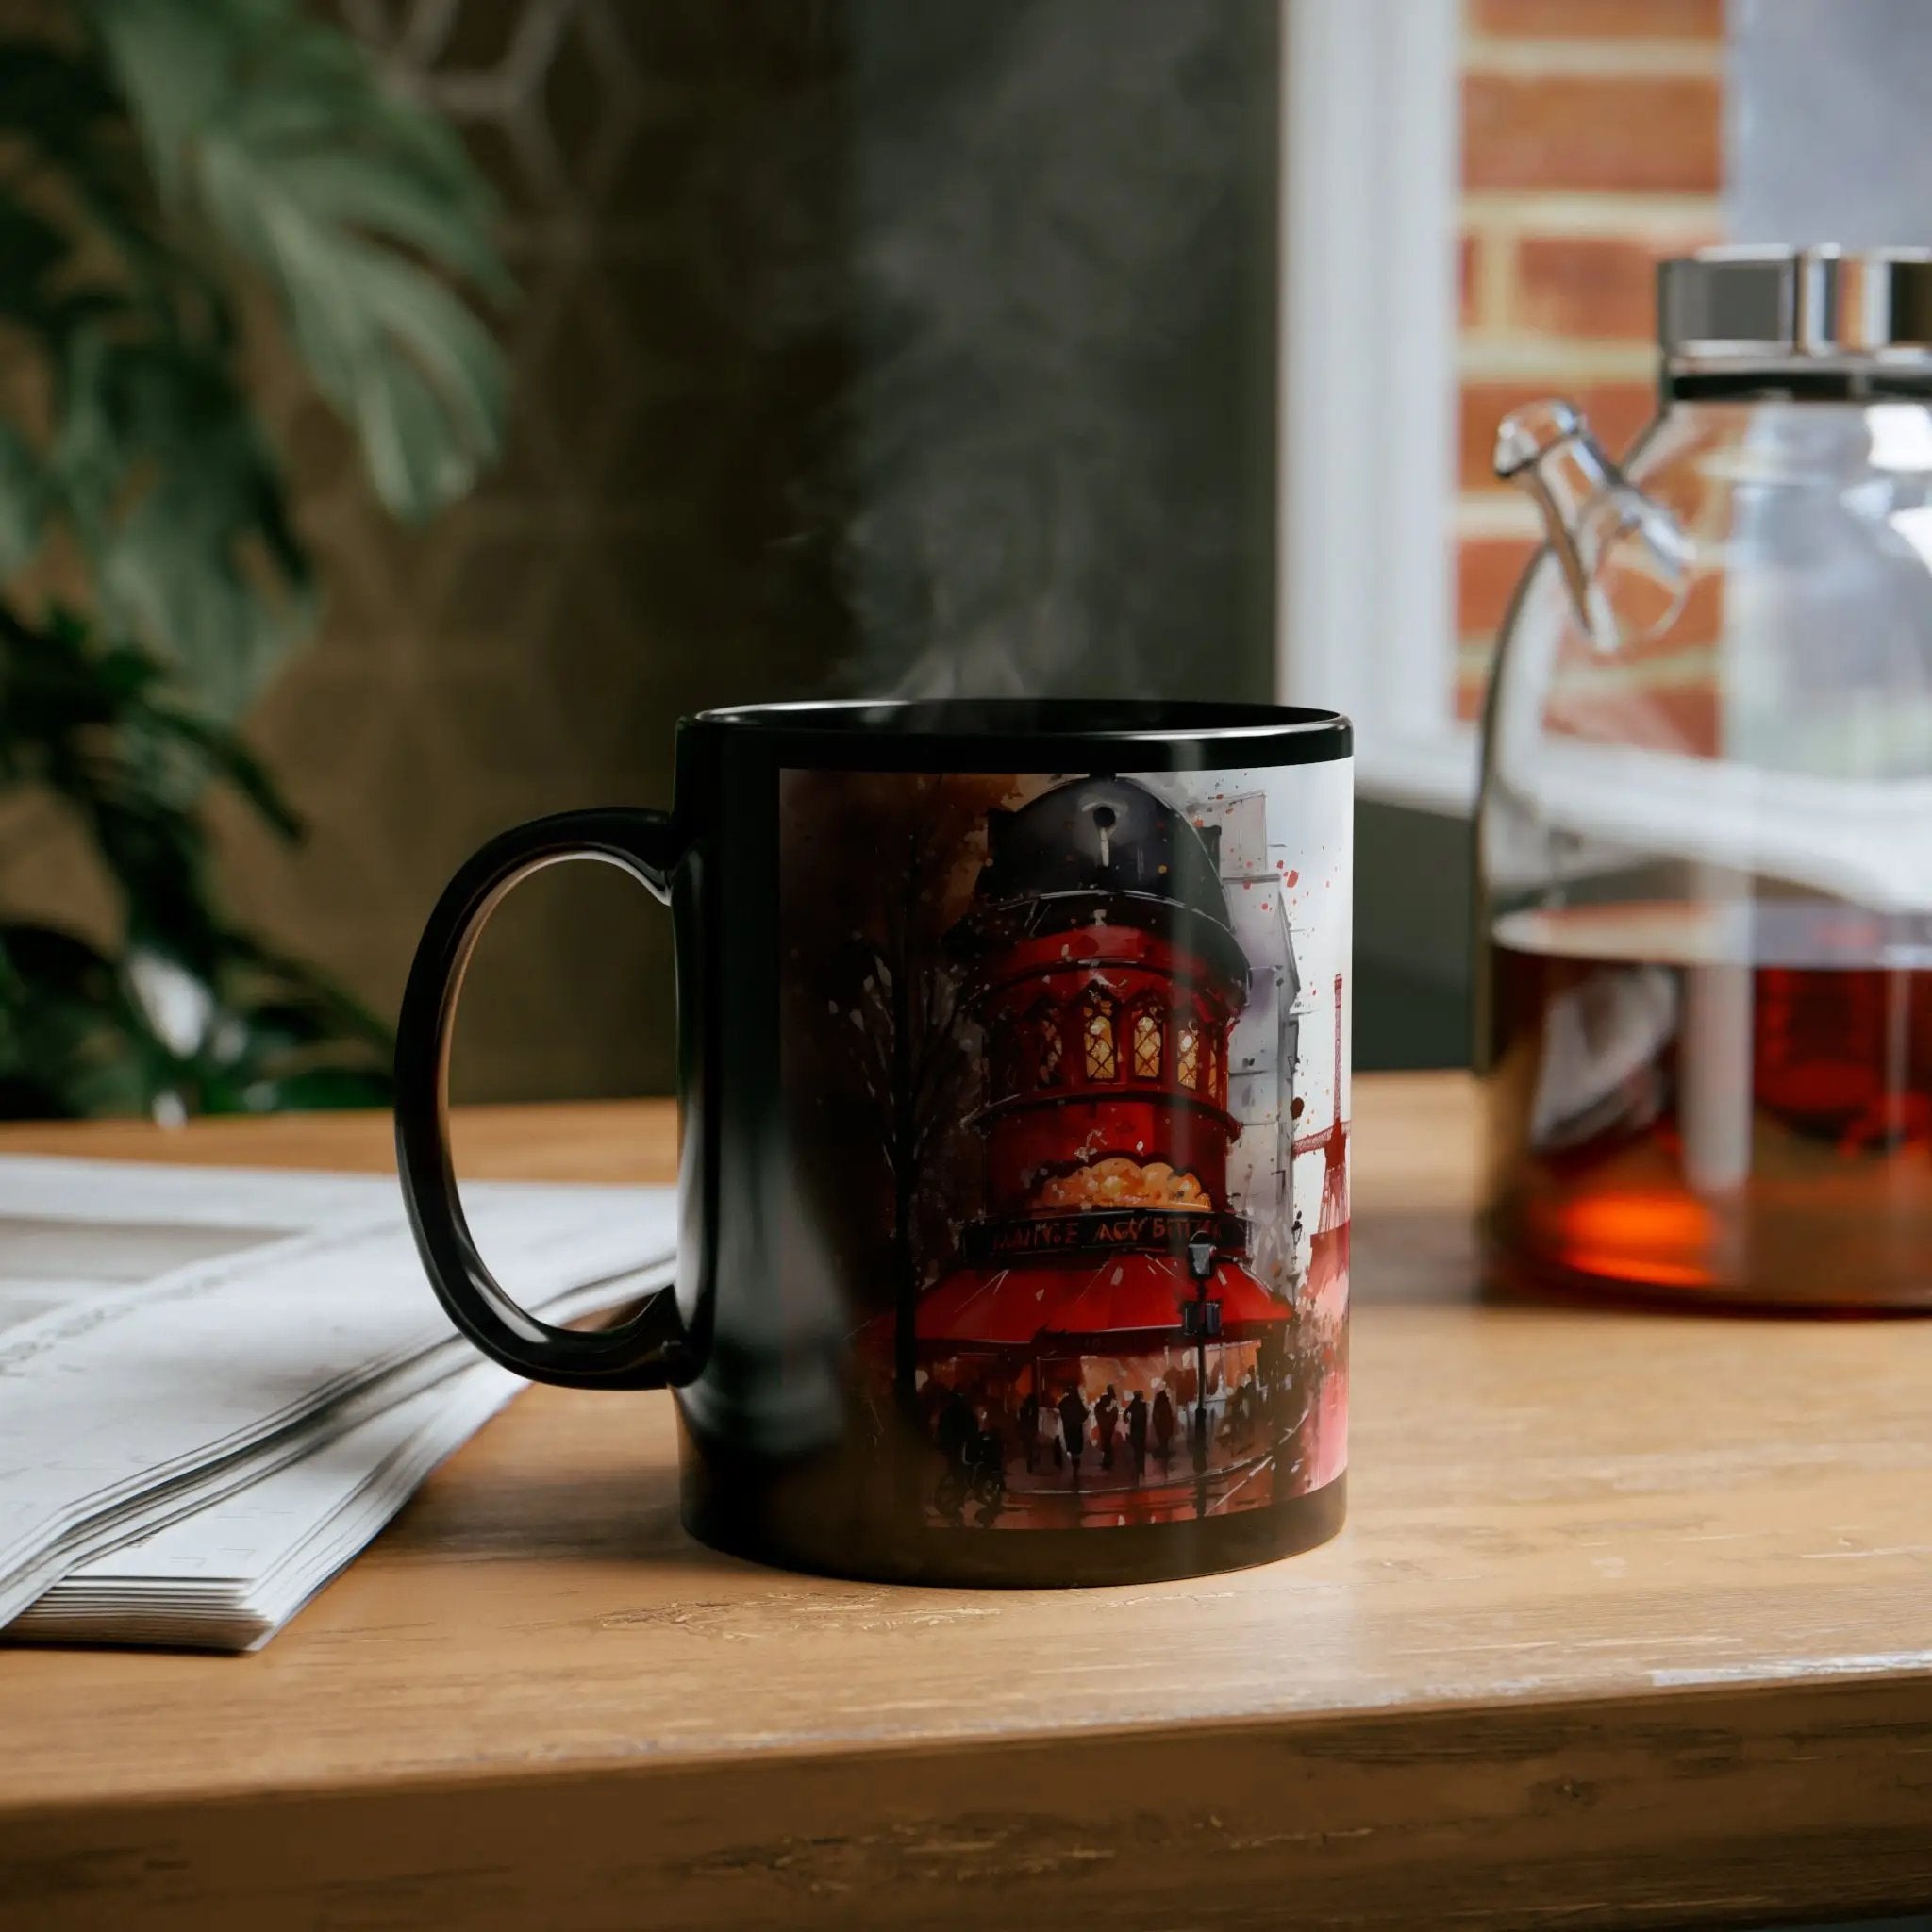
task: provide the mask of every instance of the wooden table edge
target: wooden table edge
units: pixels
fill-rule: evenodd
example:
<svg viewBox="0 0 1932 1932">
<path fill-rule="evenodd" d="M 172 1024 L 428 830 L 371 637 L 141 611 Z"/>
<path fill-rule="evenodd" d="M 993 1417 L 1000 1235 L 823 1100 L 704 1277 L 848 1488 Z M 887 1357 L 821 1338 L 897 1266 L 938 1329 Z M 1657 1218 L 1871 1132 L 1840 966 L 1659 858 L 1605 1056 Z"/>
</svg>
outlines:
<svg viewBox="0 0 1932 1932">
<path fill-rule="evenodd" d="M 18 1907 L 35 1928 L 308 1924 L 319 1896 L 388 1924 L 662 1926 L 984 1924 L 991 1885 L 1004 1924 L 1031 1924 L 1068 1911 L 1134 1923 L 1417 1924 L 1420 1901 L 1436 1923 L 1657 1924 L 1907 1911 L 1932 1904 L 1932 1673 L 1848 1666 L 1660 1684 L 1641 1695 L 1557 1693 L 1504 1704 L 1481 1696 L 979 1734 L 924 1740 L 802 1738 L 779 1750 L 681 1748 L 431 1766 L 261 1783 L 239 1772 L 151 1790 L 0 1806 L 0 1924 Z M 0 1149 L 256 1165 L 385 1165 L 379 1120 L 271 1123 L 251 1160 L 234 1126 L 0 1131 Z M 634 1126 L 592 1164 L 545 1149 L 554 1123 L 593 1119 L 587 1109 L 478 1111 L 482 1174 L 588 1179 L 665 1178 L 674 1132 L 667 1104 L 597 1108 L 596 1130 Z M 1377 1083 L 1386 1095 L 1447 1103 L 1467 1083 L 1444 1074 Z M 1168 1801 L 1154 1803 L 1145 1766 L 1158 1752 Z"/>
<path fill-rule="evenodd" d="M 1821 1783 L 1876 1749 L 1895 1750 L 1903 1767 L 1932 1758 L 1932 1678 L 1907 1672 L 1795 1683 L 1775 1702 L 1751 1683 L 1670 1688 L 1641 1706 L 1618 1697 L 1202 1720 L 1179 1738 L 1160 1725 L 806 1746 L 779 1757 L 685 1752 L 303 1783 L 0 1811 L 0 1902 L 31 1903 L 35 1927 L 279 1924 L 315 1893 L 357 1898 L 373 1924 L 583 1926 L 981 1926 L 994 1887 L 1005 1924 L 1028 1926 L 1063 1912 L 1113 1914 L 1118 1923 L 1422 1924 L 1659 1924 L 1907 1912 L 1932 1901 L 1931 1771 L 1851 1820 L 1820 1797 Z M 1191 1797 L 1150 1806 L 1145 1754 L 1160 1749 L 1166 1786 Z M 1658 1749 L 1681 1756 L 1686 1784 L 1658 1793 Z M 608 1915 L 612 1885 L 647 1906 L 639 1920 Z"/>
</svg>

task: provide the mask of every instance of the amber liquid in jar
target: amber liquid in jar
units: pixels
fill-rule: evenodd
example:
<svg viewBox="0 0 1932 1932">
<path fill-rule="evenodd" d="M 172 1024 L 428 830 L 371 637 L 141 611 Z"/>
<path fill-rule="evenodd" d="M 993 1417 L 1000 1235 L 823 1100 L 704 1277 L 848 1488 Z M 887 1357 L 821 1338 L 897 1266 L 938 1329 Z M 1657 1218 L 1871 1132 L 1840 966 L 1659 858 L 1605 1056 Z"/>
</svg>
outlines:
<svg viewBox="0 0 1932 1932">
<path fill-rule="evenodd" d="M 1732 908 L 1649 904 L 1512 912 L 1492 925 L 1488 962 L 1491 1024 L 1485 1222 L 1493 1271 L 1504 1285 L 1771 1306 L 1932 1309 L 1932 924 L 1801 900 L 1763 900 Z"/>
</svg>

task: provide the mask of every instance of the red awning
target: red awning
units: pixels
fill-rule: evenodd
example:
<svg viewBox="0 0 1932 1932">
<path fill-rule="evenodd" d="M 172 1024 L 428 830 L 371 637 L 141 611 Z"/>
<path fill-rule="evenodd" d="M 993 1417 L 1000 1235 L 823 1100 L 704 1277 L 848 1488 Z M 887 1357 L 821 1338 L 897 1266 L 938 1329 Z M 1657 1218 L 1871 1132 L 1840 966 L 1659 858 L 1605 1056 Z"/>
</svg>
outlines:
<svg viewBox="0 0 1932 1932">
<path fill-rule="evenodd" d="M 923 1353 L 943 1352 L 945 1346 L 1028 1349 L 1042 1341 L 1074 1340 L 1097 1352 L 1110 1340 L 1177 1339 L 1184 1304 L 1196 1298 L 1197 1286 L 1180 1258 L 1147 1252 L 1126 1252 L 1105 1257 L 1008 1267 L 964 1268 L 948 1275 L 919 1302 L 916 1336 Z M 1216 1267 L 1207 1293 L 1221 1304 L 1221 1334 L 1230 1340 L 1247 1338 L 1291 1316 L 1290 1304 L 1271 1294 L 1239 1263 L 1224 1260 Z"/>
</svg>

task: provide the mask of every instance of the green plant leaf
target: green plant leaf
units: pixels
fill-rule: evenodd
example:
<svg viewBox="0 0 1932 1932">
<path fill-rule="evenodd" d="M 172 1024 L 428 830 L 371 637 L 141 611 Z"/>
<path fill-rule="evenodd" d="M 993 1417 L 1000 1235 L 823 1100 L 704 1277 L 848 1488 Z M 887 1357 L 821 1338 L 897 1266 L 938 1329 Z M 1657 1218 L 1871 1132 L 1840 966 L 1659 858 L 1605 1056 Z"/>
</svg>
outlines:
<svg viewBox="0 0 1932 1932">
<path fill-rule="evenodd" d="M 280 475 L 223 358 L 164 340 L 125 344 L 85 331 L 75 341 L 66 388 L 71 400 L 49 466 L 93 568 L 108 625 L 177 664 L 192 687 L 220 716 L 235 717 L 260 688 L 273 667 L 311 625 L 316 602 L 306 558 L 290 525 Z"/>
<path fill-rule="evenodd" d="M 105 949 L 53 928 L 0 923 L 0 1112 L 91 1113 L 379 1103 L 388 1093 L 392 1041 L 384 1024 L 331 980 L 231 925 L 216 894 L 200 796 L 210 781 L 228 787 L 284 836 L 299 831 L 293 813 L 231 724 L 272 667 L 312 624 L 315 593 L 275 458 L 243 391 L 236 281 L 252 270 L 266 281 L 316 386 L 354 427 L 379 495 L 402 515 L 425 516 L 468 489 L 499 450 L 507 404 L 502 356 L 470 303 L 508 296 L 490 199 L 454 130 L 423 106 L 386 90 L 364 50 L 297 0 L 70 0 L 81 36 L 54 9 L 0 42 L 0 314 L 44 361 L 50 411 L 47 434 L 0 423 L 0 583 L 38 561 L 56 529 L 75 542 L 87 579 L 82 610 L 51 604 L 28 616 L 0 594 L 0 784 L 41 787 L 74 814 L 123 904 L 122 934 Z"/>
<path fill-rule="evenodd" d="M 122 107 L 99 60 L 63 50 L 40 38 L 14 37 L 0 42 L 0 127 L 30 142 L 43 157 L 92 172 L 100 165 L 98 123 L 119 121 Z"/>
<path fill-rule="evenodd" d="M 8 424 L 0 420 L 0 580 L 9 576 L 30 561 L 37 548 L 47 506 L 48 487 L 38 459 L 24 439 Z"/>
<path fill-rule="evenodd" d="M 52 304 L 46 286 L 54 271 L 70 258 L 69 239 L 50 223 L 17 202 L 0 199 L 0 261 L 6 271 L 0 275 L 0 315 L 36 329 L 44 328 Z"/>
<path fill-rule="evenodd" d="M 491 237 L 491 204 L 450 131 L 424 109 L 386 92 L 363 50 L 285 0 L 87 0 L 87 11 L 139 121 L 163 192 L 228 251 L 263 271 L 277 294 L 316 385 L 356 428 L 375 490 L 397 515 L 422 519 L 461 495 L 500 452 L 507 396 L 501 355 L 492 339 L 431 270 L 497 296 L 508 282 Z"/>
<path fill-rule="evenodd" d="M 233 82 L 235 16 L 242 10 L 222 0 L 92 0 L 86 9 L 108 55 L 114 76 L 130 108 L 150 167 L 164 198 L 176 200 L 184 193 L 193 135 L 215 113 Z"/>
<path fill-rule="evenodd" d="M 382 499 L 401 516 L 423 517 L 468 491 L 498 453 L 507 396 L 502 360 L 486 330 L 446 289 L 414 270 L 346 239 L 333 247 L 331 267 L 291 275 L 288 288 L 291 326 L 320 387 L 341 405 L 358 427 L 366 463 Z"/>
<path fill-rule="evenodd" d="M 143 1111 L 148 1089 L 142 1073 L 146 1051 L 121 994 L 113 963 L 75 935 L 33 924 L 0 924 L 0 1111 L 22 1117 L 68 1117 Z"/>
<path fill-rule="evenodd" d="M 507 301 L 514 291 L 488 228 L 488 205 L 472 203 L 469 183 L 443 175 L 398 170 L 390 159 L 369 153 L 324 148 L 288 153 L 279 165 L 276 186 L 305 220 L 406 244 L 458 275 L 493 298 Z M 453 210 L 467 218 L 453 220 Z"/>
<path fill-rule="evenodd" d="M 214 292 L 192 263 L 167 249 L 155 230 L 155 202 L 122 101 L 99 56 L 90 48 L 73 52 L 43 40 L 18 38 L 0 42 L 0 129 L 17 143 L 18 164 L 11 172 L 8 203 L 20 221 L 0 261 L 12 261 L 11 249 L 28 235 L 25 224 L 46 221 L 60 236 L 61 260 L 40 263 L 40 273 L 59 273 L 71 285 L 58 293 L 20 286 L 20 276 L 6 276 L 16 319 L 52 338 L 103 307 L 141 302 L 158 314 L 173 314 L 184 296 L 206 314 Z"/>
<path fill-rule="evenodd" d="M 299 1030 L 308 1028 L 308 1038 L 349 1038 L 375 1051 L 386 1067 L 393 1051 L 393 1036 L 388 1025 L 365 1005 L 328 975 L 241 932 L 227 935 L 233 958 L 249 974 L 250 997 L 259 1013 L 277 1015 L 281 1023 Z"/>
<path fill-rule="evenodd" d="M 274 829 L 291 841 L 301 837 L 304 825 L 263 764 L 229 728 L 214 721 L 197 718 L 166 704 L 155 707 L 155 723 L 178 743 L 194 748 L 211 774 L 225 780 L 255 807 L 261 818 Z"/>
<path fill-rule="evenodd" d="M 184 708 L 156 660 L 131 646 L 98 647 L 79 622 L 62 610 L 42 632 L 25 625 L 0 606 L 0 780 L 35 781 L 59 798 L 78 819 L 124 901 L 128 946 L 147 948 L 209 978 L 225 970 L 258 972 L 261 953 L 230 932 L 211 898 L 208 844 L 195 807 L 209 778 L 234 786 L 274 827 L 291 837 L 298 829 L 292 814 L 251 753 L 229 726 Z"/>
</svg>

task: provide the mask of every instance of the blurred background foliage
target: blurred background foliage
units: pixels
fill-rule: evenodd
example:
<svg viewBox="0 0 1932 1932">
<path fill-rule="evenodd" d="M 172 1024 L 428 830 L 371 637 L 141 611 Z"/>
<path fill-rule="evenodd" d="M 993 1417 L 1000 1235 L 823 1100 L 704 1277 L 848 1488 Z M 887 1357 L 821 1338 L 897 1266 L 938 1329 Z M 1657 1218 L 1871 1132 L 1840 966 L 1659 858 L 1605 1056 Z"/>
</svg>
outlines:
<svg viewBox="0 0 1932 1932">
<path fill-rule="evenodd" d="M 499 453 L 507 407 L 503 359 L 475 305 L 508 297 L 490 197 L 455 132 L 433 112 L 384 86 L 362 46 L 291 0 L 71 0 L 31 9 L 0 36 L 0 329 L 11 381 L 0 417 L 0 792 L 37 790 L 80 829 L 116 903 L 110 940 L 0 912 L 0 1116 L 254 1109 L 380 1101 L 390 1075 L 387 1028 L 330 979 L 251 935 L 224 912 L 202 817 L 212 790 L 226 790 L 282 838 L 302 828 L 238 733 L 242 713 L 316 625 L 319 594 L 275 454 L 250 401 L 249 346 L 258 329 L 278 331 L 315 392 L 347 426 L 375 496 L 399 520 L 425 521 L 464 495 Z"/>
<path fill-rule="evenodd" d="M 128 8 L 158 22 L 154 108 L 123 93 L 104 0 L 0 0 L 0 48 L 41 46 L 92 69 L 112 108 L 90 125 L 169 253 L 210 274 L 237 338 L 224 386 L 246 401 L 233 477 L 262 449 L 301 567 L 251 517 L 203 586 L 202 620 L 155 630 L 176 555 L 132 531 L 111 582 L 87 564 L 64 512 L 43 512 L 30 563 L 0 581 L 8 609 L 53 649 L 55 601 L 83 620 L 87 653 L 138 644 L 167 671 L 153 696 L 246 737 L 307 830 L 292 843 L 229 772 L 202 769 L 192 812 L 202 876 L 219 879 L 218 914 L 391 1014 L 426 908 L 455 865 L 503 824 L 580 805 L 669 800 L 673 719 L 711 705 L 919 685 L 1265 697 L 1273 671 L 1276 8 L 1163 0 L 378 0 Z M 664 1092 L 675 1077 L 669 922 L 617 874 L 583 866 L 549 870 L 507 901 L 473 964 L 452 1075 L 459 1101 Z M 125 901 L 82 812 L 0 775 L 0 909 L 91 944 L 123 989 L 171 986 L 173 1040 L 232 1040 L 164 969 L 128 975 Z M 464 294 L 489 321 L 513 396 L 501 459 L 443 513 L 411 521 L 407 491 L 456 494 L 489 396 L 446 368 L 471 333 L 443 310 L 426 343 L 409 337 L 421 305 L 357 275 L 358 326 L 339 341 L 338 271 L 308 272 L 343 239 Z M 386 131 L 395 94 L 435 109 L 432 144 L 458 137 L 502 208 L 473 232 L 499 243 L 519 292 L 500 313 L 474 255 L 424 245 L 423 157 Z M 43 339 L 0 316 L 0 413 L 47 467 L 56 397 Z M 0 201 L 69 234 L 65 163 L 23 181 L 19 98 L 0 108 Z M 187 1107 L 316 1095 L 238 1077 L 204 1099 L 204 1072 L 162 1082 Z M 324 39 L 327 114 L 303 105 L 315 59 L 268 32 L 341 26 L 355 46 Z M 111 233 L 74 252 L 69 284 L 132 275 Z M 147 115 L 192 116 L 186 162 L 149 159 Z M 330 1032 L 341 1067 L 380 1066 L 380 1051 Z M 235 962 L 227 1000 L 259 1000 L 261 967 Z M 173 1066 L 168 1037 L 140 1019 L 155 1066 Z M 188 295 L 169 336 L 206 340 Z M 109 1103 L 63 1081 L 64 1108 Z M 274 224 L 236 205 L 272 191 Z"/>
</svg>

